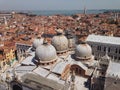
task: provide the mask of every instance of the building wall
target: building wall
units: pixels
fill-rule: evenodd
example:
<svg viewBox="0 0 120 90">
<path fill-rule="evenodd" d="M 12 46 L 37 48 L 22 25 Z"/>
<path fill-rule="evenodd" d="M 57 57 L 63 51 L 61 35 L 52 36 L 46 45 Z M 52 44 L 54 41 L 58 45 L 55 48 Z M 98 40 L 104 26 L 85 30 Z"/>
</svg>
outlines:
<svg viewBox="0 0 120 90">
<path fill-rule="evenodd" d="M 16 81 L 12 81 L 14 82 L 11 82 L 10 86 L 10 90 L 18 90 L 16 89 L 23 90 L 54 90 L 52 88 L 39 84 L 35 82 L 31 82 L 31 80 L 29 84 L 21 83 Z"/>
<path fill-rule="evenodd" d="M 69 77 L 70 71 L 70 65 L 67 65 L 65 69 L 61 75 L 61 78 L 65 80 Z"/>
<path fill-rule="evenodd" d="M 1 66 L 2 71 L 3 71 L 9 66 L 14 65 L 12 64 L 16 61 L 15 50 L 13 49 L 11 49 L 7 52 L 5 52 L 3 58 L 5 55 L 5 58 L 1 60 L 0 64 Z"/>
<path fill-rule="evenodd" d="M 6 60 L 8 63 L 8 65 L 12 65 L 13 63 L 16 59 L 15 54 L 15 50 L 13 49 L 11 49 L 10 52 L 6 53 Z"/>
<path fill-rule="evenodd" d="M 4 23 L 5 22 L 4 18 L 5 16 L 6 20 L 8 20 L 12 18 L 14 16 L 11 14 L 0 14 L 0 23 Z"/>
<path fill-rule="evenodd" d="M 20 43 L 16 43 L 16 48 L 17 50 L 20 49 L 24 51 L 25 49 L 25 51 L 29 49 L 31 46 L 31 45 L 24 44 Z"/>
<path fill-rule="evenodd" d="M 22 57 L 26 57 L 24 56 L 26 52 L 31 46 L 31 45 L 24 44 L 20 43 L 16 43 L 17 56 L 17 59 L 20 60 L 21 60 Z"/>
<path fill-rule="evenodd" d="M 91 80 L 91 89 L 89 90 L 104 90 L 104 85 L 105 79 L 102 77 L 92 77 Z"/>
<path fill-rule="evenodd" d="M 114 56 L 115 62 L 120 62 L 120 45 L 110 44 L 103 43 L 91 42 L 88 41 L 88 44 L 91 45 L 93 53 L 94 57 L 95 55 L 95 59 L 99 60 L 98 59 L 106 54 L 106 47 L 108 50 L 108 54 L 112 59 Z"/>
<path fill-rule="evenodd" d="M 80 67 L 77 65 L 72 65 L 71 67 L 71 71 L 75 73 L 77 73 L 75 74 L 81 76 L 85 77 L 85 70 L 84 70 Z"/>
<path fill-rule="evenodd" d="M 0 14 L 0 17 L 12 18 L 12 14 Z"/>
</svg>

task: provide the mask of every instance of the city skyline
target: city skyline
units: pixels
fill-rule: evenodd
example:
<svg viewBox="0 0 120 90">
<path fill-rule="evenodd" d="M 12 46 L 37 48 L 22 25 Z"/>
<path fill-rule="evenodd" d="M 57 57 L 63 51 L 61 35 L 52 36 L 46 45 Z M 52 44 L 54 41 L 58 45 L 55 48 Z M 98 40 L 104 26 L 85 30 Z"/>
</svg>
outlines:
<svg viewBox="0 0 120 90">
<path fill-rule="evenodd" d="M 61 0 L 50 0 L 49 2 L 46 0 L 42 1 L 34 0 L 18 0 L 20 1 L 16 0 L 0 0 L 0 10 L 83 10 L 83 9 L 85 5 L 87 9 L 120 9 L 120 0 L 114 0 L 114 3 L 113 0 L 98 0 L 100 1 L 96 0 L 74 0 L 76 1 L 70 0 L 65 0 L 67 1 Z"/>
</svg>

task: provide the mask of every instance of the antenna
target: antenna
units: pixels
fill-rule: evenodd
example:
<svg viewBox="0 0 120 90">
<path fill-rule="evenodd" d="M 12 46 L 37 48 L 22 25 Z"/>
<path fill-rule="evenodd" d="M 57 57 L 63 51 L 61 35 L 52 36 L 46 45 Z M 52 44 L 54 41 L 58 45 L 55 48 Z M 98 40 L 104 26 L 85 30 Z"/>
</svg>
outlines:
<svg viewBox="0 0 120 90">
<path fill-rule="evenodd" d="M 86 4 L 85 0 L 84 1 L 84 15 L 86 15 Z"/>
<path fill-rule="evenodd" d="M 84 4 L 84 15 L 86 15 L 86 6 Z"/>
</svg>

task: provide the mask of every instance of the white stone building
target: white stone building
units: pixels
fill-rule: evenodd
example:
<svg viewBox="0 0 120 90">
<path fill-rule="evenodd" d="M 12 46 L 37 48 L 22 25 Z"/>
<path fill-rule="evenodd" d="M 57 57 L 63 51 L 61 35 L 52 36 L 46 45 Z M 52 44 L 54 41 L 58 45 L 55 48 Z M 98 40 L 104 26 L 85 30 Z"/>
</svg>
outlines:
<svg viewBox="0 0 120 90">
<path fill-rule="evenodd" d="M 87 41 L 87 43 L 91 46 L 93 51 L 93 55 L 94 55 L 96 60 L 99 60 L 99 58 L 105 55 L 106 51 L 107 48 L 108 52 L 108 55 L 112 58 L 114 58 L 115 62 L 120 62 L 120 38 L 118 37 L 105 36 L 95 35 L 89 35 L 86 41 Z"/>
</svg>

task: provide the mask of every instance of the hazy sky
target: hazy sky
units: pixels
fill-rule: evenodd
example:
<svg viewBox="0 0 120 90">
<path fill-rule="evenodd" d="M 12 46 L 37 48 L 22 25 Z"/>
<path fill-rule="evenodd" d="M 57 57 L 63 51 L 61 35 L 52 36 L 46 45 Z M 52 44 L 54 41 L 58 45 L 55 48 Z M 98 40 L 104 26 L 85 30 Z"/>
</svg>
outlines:
<svg viewBox="0 0 120 90">
<path fill-rule="evenodd" d="M 84 6 L 85 4 L 87 8 L 88 9 L 120 9 L 120 0 L 0 0 L 0 10 L 82 10 Z"/>
</svg>

